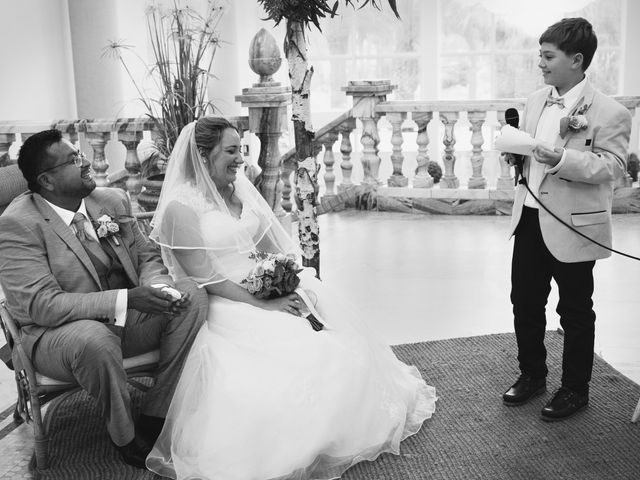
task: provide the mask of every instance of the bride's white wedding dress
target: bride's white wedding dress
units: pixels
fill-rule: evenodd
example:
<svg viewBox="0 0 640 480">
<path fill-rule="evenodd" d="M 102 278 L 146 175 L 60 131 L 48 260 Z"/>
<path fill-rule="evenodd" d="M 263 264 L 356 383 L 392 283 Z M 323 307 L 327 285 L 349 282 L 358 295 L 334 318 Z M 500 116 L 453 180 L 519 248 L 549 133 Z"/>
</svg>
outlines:
<svg viewBox="0 0 640 480">
<path fill-rule="evenodd" d="M 301 286 L 317 299 L 316 310 L 328 326 L 322 331 L 314 331 L 306 319 L 210 295 L 208 320 L 195 340 L 170 407 L 164 429 L 147 460 L 147 466 L 156 473 L 175 478 L 259 480 L 276 479 L 336 479 L 350 466 L 362 460 L 372 460 L 384 452 L 399 453 L 400 441 L 418 431 L 435 410 L 435 389 L 425 384 L 416 368 L 400 362 L 388 346 L 376 340 L 358 320 L 358 313 L 325 288 L 308 270 L 301 272 Z M 202 214 L 199 228 L 208 243 L 225 245 L 225 236 L 232 235 L 235 229 L 247 229 L 251 234 L 259 224 L 255 211 L 245 208 L 239 220 L 217 211 Z M 230 254 L 224 259 L 235 274 L 229 278 L 239 283 L 248 273 L 254 262 L 246 255 Z"/>
</svg>

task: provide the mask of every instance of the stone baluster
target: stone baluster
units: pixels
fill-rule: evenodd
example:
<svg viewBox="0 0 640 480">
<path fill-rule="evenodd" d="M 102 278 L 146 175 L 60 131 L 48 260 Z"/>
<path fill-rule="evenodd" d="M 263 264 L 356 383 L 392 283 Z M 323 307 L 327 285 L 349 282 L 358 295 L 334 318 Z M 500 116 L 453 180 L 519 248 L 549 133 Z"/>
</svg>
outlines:
<svg viewBox="0 0 640 480">
<path fill-rule="evenodd" d="M 339 193 L 340 193 L 352 187 L 353 185 L 351 177 L 353 167 L 353 163 L 351 159 L 352 147 L 350 135 L 355 128 L 355 118 L 351 118 L 344 122 L 338 127 L 341 137 L 340 151 L 342 158 L 340 165 L 342 176 L 342 180 L 337 189 Z"/>
<path fill-rule="evenodd" d="M 443 160 L 445 171 L 441 181 L 442 184 L 441 188 L 459 188 L 459 181 L 454 172 L 456 159 L 454 146 L 456 142 L 455 137 L 455 132 L 454 128 L 459 116 L 459 112 L 455 111 L 451 111 L 447 112 L 440 112 L 440 119 L 445 128 L 443 143 L 445 147 L 443 154 Z"/>
<path fill-rule="evenodd" d="M 500 167 L 500 175 L 497 181 L 497 190 L 514 190 L 514 179 L 511 174 L 511 167 L 505 159 L 504 155 L 499 154 L 498 158 Z M 501 128 L 506 124 L 505 117 L 504 119 L 505 111 L 503 110 L 497 112 L 498 120 Z"/>
<path fill-rule="evenodd" d="M 118 139 L 126 148 L 125 166 L 128 176 L 125 184 L 132 201 L 132 207 L 135 213 L 141 210 L 137 200 L 142 188 L 141 167 L 137 152 L 137 146 L 143 137 L 142 131 L 120 131 L 118 134 Z"/>
<path fill-rule="evenodd" d="M 399 113 L 387 113 L 386 118 L 391 123 L 392 129 L 392 134 L 391 138 L 392 150 L 391 159 L 393 167 L 393 172 L 386 183 L 390 187 L 404 187 L 408 186 L 408 179 L 403 175 L 402 166 L 403 168 L 404 156 L 402 150 L 403 139 L 402 130 L 402 125 L 406 117 L 406 113 L 403 112 Z"/>
<path fill-rule="evenodd" d="M 363 168 L 363 173 L 364 177 L 362 183 L 368 185 L 380 185 L 378 177 L 381 160 L 377 153 L 376 145 L 379 143 L 379 138 L 377 124 L 379 118 L 376 114 L 371 117 L 367 117 L 361 118 L 362 124 L 362 130 L 361 143 L 363 147 L 361 160 Z"/>
<path fill-rule="evenodd" d="M 291 91 L 289 87 L 273 81 L 272 75 L 277 72 L 281 64 L 281 56 L 274 37 L 263 27 L 254 37 L 251 43 L 249 51 L 249 64 L 252 70 L 260 76 L 259 82 L 248 88 L 242 90 L 242 95 L 236 96 L 236 100 L 249 109 L 249 130 L 260 139 L 260 151 L 258 159 L 258 164 L 262 170 L 261 175 L 261 180 L 257 186 L 262 195 L 278 217 L 284 216 L 285 212 L 281 203 L 283 185 L 280 168 L 281 156 L 279 150 L 279 141 L 281 134 L 287 129 L 287 107 L 291 102 Z"/>
<path fill-rule="evenodd" d="M 107 171 L 110 166 L 105 154 L 105 148 L 107 143 L 110 139 L 110 132 L 88 131 L 84 135 L 93 151 L 92 169 L 93 169 L 95 173 L 94 178 L 98 186 L 108 186 Z"/>
<path fill-rule="evenodd" d="M 338 139 L 338 131 L 333 132 L 329 132 L 319 139 L 319 142 L 324 148 L 323 162 L 325 167 L 324 181 L 325 185 L 325 193 L 322 198 L 330 198 L 335 196 L 335 177 L 334 168 L 335 160 L 333 150 L 334 145 Z"/>
<path fill-rule="evenodd" d="M 77 121 L 59 121 L 52 127 L 61 131 L 64 137 L 68 139 L 72 144 L 76 145 L 78 141 L 78 136 Z"/>
<path fill-rule="evenodd" d="M 429 123 L 433 117 L 433 112 L 414 112 L 411 119 L 418 125 L 418 130 L 416 138 L 417 148 L 417 154 L 416 158 L 417 164 L 413 181 L 413 188 L 432 188 L 434 184 L 433 178 L 428 171 L 428 161 L 429 163 L 428 148 L 429 140 L 427 128 Z"/>
<path fill-rule="evenodd" d="M 375 108 L 378 103 L 386 101 L 386 97 L 397 87 L 386 80 L 350 81 L 344 89 L 346 94 L 353 97 L 352 115 L 362 121 L 362 132 L 361 143 L 363 147 L 362 159 L 364 178 L 361 184 L 368 185 L 379 185 L 378 173 L 381 161 L 377 148 L 379 141 L 379 137 L 377 125 L 379 115 L 375 112 Z"/>
<path fill-rule="evenodd" d="M 15 162 L 10 159 L 9 150 L 11 146 L 16 139 L 14 133 L 10 133 L 0 132 L 0 168 Z"/>
<path fill-rule="evenodd" d="M 468 189 L 485 189 L 487 185 L 486 179 L 482 174 L 484 159 L 482 151 L 482 146 L 484 142 L 482 131 L 482 126 L 486 117 L 486 111 L 468 111 L 468 119 L 471 125 L 470 129 L 472 133 L 470 141 L 472 145 L 472 152 L 470 160 L 472 167 L 472 175 L 468 182 Z"/>
</svg>

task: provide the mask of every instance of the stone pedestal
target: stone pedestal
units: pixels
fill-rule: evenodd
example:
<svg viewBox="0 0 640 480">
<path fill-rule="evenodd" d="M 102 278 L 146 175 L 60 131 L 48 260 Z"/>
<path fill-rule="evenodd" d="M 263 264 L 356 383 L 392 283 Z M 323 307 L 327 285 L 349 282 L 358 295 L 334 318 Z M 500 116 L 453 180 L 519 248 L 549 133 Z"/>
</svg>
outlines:
<svg viewBox="0 0 640 480">
<path fill-rule="evenodd" d="M 287 107 L 291 102 L 291 92 L 290 88 L 272 80 L 272 75 L 280 68 L 281 58 L 274 37 L 262 28 L 256 35 L 251 43 L 249 55 L 249 64 L 253 71 L 260 75 L 260 81 L 251 87 L 242 90 L 242 95 L 236 96 L 236 101 L 240 102 L 243 107 L 247 107 L 249 112 L 249 130 L 257 136 L 260 141 L 260 151 L 258 159 L 258 164 L 262 171 L 259 177 L 255 180 L 256 186 L 269 205 L 279 218 L 284 216 L 285 212 L 281 205 L 282 183 L 280 176 L 280 161 L 281 157 L 278 144 L 281 134 L 287 130 Z"/>
</svg>

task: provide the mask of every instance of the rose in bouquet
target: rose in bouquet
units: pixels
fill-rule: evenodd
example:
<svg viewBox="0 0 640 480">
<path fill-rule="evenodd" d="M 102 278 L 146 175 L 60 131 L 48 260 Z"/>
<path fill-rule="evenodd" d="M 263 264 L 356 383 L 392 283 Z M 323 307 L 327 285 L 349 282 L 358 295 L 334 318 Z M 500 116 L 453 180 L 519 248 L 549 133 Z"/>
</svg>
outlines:
<svg viewBox="0 0 640 480">
<path fill-rule="evenodd" d="M 301 270 L 293 255 L 278 254 L 263 252 L 253 252 L 249 256 L 257 262 L 245 279 L 241 281 L 241 285 L 258 298 L 266 299 L 279 297 L 294 292 L 300 282 L 298 274 Z"/>
</svg>

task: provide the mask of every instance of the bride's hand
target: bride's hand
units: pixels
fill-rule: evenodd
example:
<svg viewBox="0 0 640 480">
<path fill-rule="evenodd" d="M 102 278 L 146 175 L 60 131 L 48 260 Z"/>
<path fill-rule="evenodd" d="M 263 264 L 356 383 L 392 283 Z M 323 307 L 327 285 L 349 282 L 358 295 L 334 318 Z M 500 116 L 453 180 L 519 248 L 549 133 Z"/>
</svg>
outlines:
<svg viewBox="0 0 640 480">
<path fill-rule="evenodd" d="M 267 310 L 282 311 L 293 315 L 300 316 L 300 309 L 302 302 L 300 298 L 297 294 L 293 293 L 285 296 L 272 299 L 264 300 L 262 307 Z"/>
</svg>

